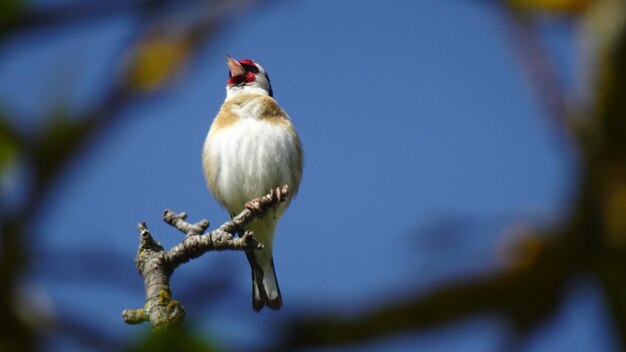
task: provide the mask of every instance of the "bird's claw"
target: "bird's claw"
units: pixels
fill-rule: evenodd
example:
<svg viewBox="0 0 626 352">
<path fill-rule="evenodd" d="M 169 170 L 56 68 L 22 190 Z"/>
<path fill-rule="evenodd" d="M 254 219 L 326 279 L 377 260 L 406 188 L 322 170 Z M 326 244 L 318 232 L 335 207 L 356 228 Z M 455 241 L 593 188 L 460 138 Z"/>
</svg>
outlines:
<svg viewBox="0 0 626 352">
<path fill-rule="evenodd" d="M 277 187 L 270 190 L 270 196 L 272 199 L 276 198 L 277 200 L 276 206 L 284 200 L 282 192 L 281 187 Z"/>
<path fill-rule="evenodd" d="M 262 211 L 261 205 L 260 202 L 261 199 L 259 198 L 255 198 L 245 203 L 245 208 L 256 214 L 260 214 Z"/>
<path fill-rule="evenodd" d="M 270 189 L 269 194 L 270 199 L 275 203 L 272 207 L 273 211 L 275 212 L 281 202 L 284 202 L 286 199 L 285 195 L 290 191 L 286 185 L 282 187 L 278 187 Z M 257 215 L 259 215 L 263 212 L 261 204 L 262 198 L 255 198 L 245 203 L 244 207 Z"/>
</svg>

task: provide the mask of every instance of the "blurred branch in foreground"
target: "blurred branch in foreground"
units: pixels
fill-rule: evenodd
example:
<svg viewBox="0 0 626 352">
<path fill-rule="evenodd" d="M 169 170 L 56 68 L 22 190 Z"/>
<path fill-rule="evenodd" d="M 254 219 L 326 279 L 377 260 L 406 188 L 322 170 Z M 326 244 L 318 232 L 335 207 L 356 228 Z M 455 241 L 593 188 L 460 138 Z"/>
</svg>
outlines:
<svg viewBox="0 0 626 352">
<path fill-rule="evenodd" d="M 138 12 L 136 13 L 155 11 L 175 5 L 180 6 L 199 1 L 197 0 L 174 1 L 170 0 L 134 0 L 128 1 L 120 0 L 95 2 L 87 1 L 69 2 L 52 7 L 36 10 L 31 2 L 19 0 L 4 0 L 0 6 L 0 38 L 20 31 L 81 22 L 86 23 L 118 14 L 126 14 L 130 12 Z"/>
<path fill-rule="evenodd" d="M 347 319 L 332 315 L 314 317 L 306 316 L 299 317 L 289 322 L 285 328 L 290 331 L 289 340 L 285 343 L 287 349 L 305 346 L 344 345 L 366 342 L 401 333 L 436 327 L 480 313 L 495 313 L 511 318 L 516 328 L 523 331 L 542 321 L 551 314 L 571 273 L 568 268 L 575 265 L 573 253 L 564 253 L 553 247 L 546 247 L 529 267 L 519 270 L 514 270 L 486 278 L 460 282 L 426 294 L 402 299 L 368 313 Z"/>
<path fill-rule="evenodd" d="M 493 313 L 508 319 L 516 331 L 515 336 L 522 338 L 540 324 L 553 316 L 570 282 L 576 278 L 590 275 L 603 286 L 623 349 L 626 345 L 626 216 L 626 104 L 626 27 L 622 26 L 612 45 L 597 55 L 601 57 L 595 94 L 595 105 L 584 118 L 581 130 L 569 131 L 577 143 L 581 168 L 579 182 L 569 214 L 560 226 L 526 238 L 533 241 L 532 254 L 524 257 L 522 261 L 490 277 L 452 283 L 428 293 L 411 296 L 372 309 L 368 312 L 348 318 L 336 312 L 298 316 L 284 322 L 284 341 L 271 349 L 288 350 L 307 347 L 354 345 L 407 332 L 417 332 L 447 324 L 483 313 Z M 531 79 L 539 81 L 535 86 L 552 119 L 561 130 L 570 122 L 567 113 L 562 107 L 562 92 L 552 92 L 544 97 L 545 90 L 559 89 L 553 74 L 543 75 L 543 70 L 554 66 L 546 61 L 547 57 L 540 53 L 539 67 L 529 63 Z M 535 34 L 526 32 L 531 28 L 526 21 L 524 25 L 515 27 L 515 38 L 523 37 L 524 48 L 539 48 L 533 42 Z M 532 60 L 533 52 L 523 54 L 523 60 Z"/>
</svg>

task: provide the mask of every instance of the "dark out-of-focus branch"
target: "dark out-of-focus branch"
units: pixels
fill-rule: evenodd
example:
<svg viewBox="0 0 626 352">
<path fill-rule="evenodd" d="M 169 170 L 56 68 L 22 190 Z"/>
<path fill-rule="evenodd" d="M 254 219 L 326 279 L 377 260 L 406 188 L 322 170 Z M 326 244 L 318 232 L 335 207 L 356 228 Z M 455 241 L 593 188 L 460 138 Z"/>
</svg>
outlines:
<svg viewBox="0 0 626 352">
<path fill-rule="evenodd" d="M 7 11 L 2 15 L 0 15 L 0 38 L 4 37 L 23 30 L 28 30 L 59 25 L 63 25 L 83 23 L 95 21 L 119 14 L 126 14 L 134 12 L 148 12 L 152 10 L 158 11 L 160 9 L 175 5 L 183 5 L 194 2 L 199 2 L 199 0 L 142 0 L 126 1 L 122 0 L 106 1 L 78 1 L 57 5 L 53 7 L 41 9 L 31 9 L 26 1 L 9 0 L 8 2 L 15 2 L 12 11 Z"/>
<path fill-rule="evenodd" d="M 589 176 L 589 198 L 595 202 L 596 207 L 588 210 L 599 215 L 598 224 L 603 230 L 595 234 L 595 240 L 603 246 L 604 252 L 599 254 L 594 270 L 603 284 L 622 345 L 622 349 L 626 348 L 626 275 L 626 104 L 626 44 L 626 25 L 624 25 L 612 51 L 606 53 L 605 65 L 600 72 L 599 85 L 596 96 L 597 101 L 594 124 L 596 141 L 588 144 L 587 153 Z"/>
<path fill-rule="evenodd" d="M 287 350 L 310 347 L 346 345 L 380 339 L 411 331 L 420 331 L 455 322 L 475 315 L 488 313 L 497 314 L 511 321 L 521 335 L 551 315 L 570 278 L 575 272 L 574 268 L 578 267 L 576 253 L 563 250 L 558 243 L 542 242 L 541 248 L 530 266 L 523 268 L 514 268 L 490 277 L 472 279 L 450 284 L 445 287 L 427 293 L 398 299 L 369 312 L 349 317 L 342 316 L 338 313 L 319 316 L 301 316 L 289 321 L 285 325 L 286 337 L 285 344 L 279 347 Z"/>
</svg>

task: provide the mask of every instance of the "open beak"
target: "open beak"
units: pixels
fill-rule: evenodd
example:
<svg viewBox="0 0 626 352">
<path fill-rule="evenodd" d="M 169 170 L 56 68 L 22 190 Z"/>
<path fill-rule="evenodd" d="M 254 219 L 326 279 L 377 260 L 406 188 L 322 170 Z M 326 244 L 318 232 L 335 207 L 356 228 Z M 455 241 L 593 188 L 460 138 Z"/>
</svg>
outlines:
<svg viewBox="0 0 626 352">
<path fill-rule="evenodd" d="M 245 74 L 245 71 L 241 64 L 236 60 L 231 57 L 231 56 L 227 55 L 227 64 L 231 74 L 233 78 L 234 77 Z"/>
</svg>

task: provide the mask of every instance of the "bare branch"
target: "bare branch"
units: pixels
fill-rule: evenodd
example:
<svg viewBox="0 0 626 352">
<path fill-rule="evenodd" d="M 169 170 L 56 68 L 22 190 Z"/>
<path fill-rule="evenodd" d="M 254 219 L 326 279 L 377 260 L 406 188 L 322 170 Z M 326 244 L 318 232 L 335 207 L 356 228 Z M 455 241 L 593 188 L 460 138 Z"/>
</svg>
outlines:
<svg viewBox="0 0 626 352">
<path fill-rule="evenodd" d="M 191 224 L 184 221 L 187 217 L 187 214 L 184 212 L 178 214 L 168 209 L 164 212 L 163 217 L 164 221 L 170 225 L 175 227 L 182 232 L 186 234 L 187 237 L 192 236 L 197 236 L 201 235 L 205 232 L 209 225 L 209 220 L 204 219 L 199 222 L 195 224 Z"/>
<path fill-rule="evenodd" d="M 164 221 L 185 234 L 185 239 L 180 243 L 166 252 L 162 245 L 153 238 L 145 223 L 140 223 L 138 227 L 140 234 L 140 244 L 135 262 L 138 270 L 144 279 L 146 294 L 146 302 L 144 308 L 132 310 L 124 310 L 122 314 L 124 321 L 131 325 L 149 321 L 155 331 L 165 330 L 182 322 L 185 314 L 182 304 L 172 298 L 169 282 L 174 270 L 180 265 L 200 256 L 209 251 L 234 250 L 254 250 L 263 248 L 263 244 L 255 240 L 252 231 L 245 231 L 245 226 L 255 218 L 264 216 L 270 210 L 286 199 L 290 188 L 286 185 L 281 188 L 274 190 L 267 195 L 250 201 L 242 212 L 216 229 L 208 233 L 204 233 L 210 224 L 206 219 L 192 225 L 185 221 L 187 214 L 183 212 L 179 214 L 167 209 L 163 215 Z M 244 233 L 239 237 L 234 236 L 238 233 Z"/>
</svg>

